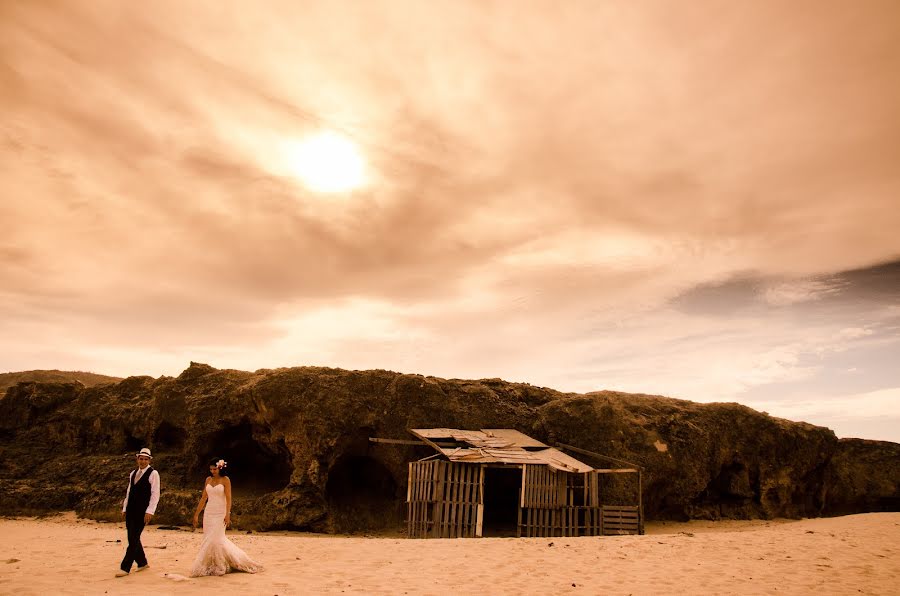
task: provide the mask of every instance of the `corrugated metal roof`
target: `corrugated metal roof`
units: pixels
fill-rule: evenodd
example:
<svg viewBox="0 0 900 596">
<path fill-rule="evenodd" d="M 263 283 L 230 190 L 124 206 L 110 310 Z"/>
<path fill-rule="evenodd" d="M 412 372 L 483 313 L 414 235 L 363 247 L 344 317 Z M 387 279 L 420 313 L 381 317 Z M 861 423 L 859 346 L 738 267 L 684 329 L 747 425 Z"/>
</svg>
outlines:
<svg viewBox="0 0 900 596">
<path fill-rule="evenodd" d="M 410 432 L 418 436 L 430 439 L 452 438 L 452 432 L 462 432 L 456 429 L 440 428 L 433 428 L 429 429 L 410 429 Z"/>
<path fill-rule="evenodd" d="M 514 446 L 523 448 L 534 447 L 538 447 L 545 448 L 549 446 L 516 430 L 512 429 L 482 429 L 482 432 L 490 436 L 512 442 Z"/>
<path fill-rule="evenodd" d="M 582 472 L 587 472 L 593 470 L 591 466 L 580 461 L 568 455 L 563 452 L 551 447 L 545 450 L 534 452 L 544 457 L 550 466 L 559 469 L 563 469 L 567 471 Z"/>
<path fill-rule="evenodd" d="M 442 428 L 438 429 L 410 429 L 413 434 L 430 443 L 451 461 L 470 463 L 490 463 L 547 465 L 555 469 L 570 472 L 587 472 L 593 470 L 592 467 L 556 449 L 552 448 L 513 429 L 484 429 L 480 431 L 469 431 L 454 429 Z M 432 441 L 452 439 L 467 446 L 452 447 L 436 446 Z M 523 449 L 529 446 L 532 450 Z M 533 449 L 537 447 L 544 449 Z"/>
<path fill-rule="evenodd" d="M 497 429 L 465 430 L 446 428 L 436 428 L 432 429 L 411 429 L 412 433 L 429 440 L 452 439 L 456 441 L 469 443 L 474 446 L 499 447 L 533 447 L 547 448 L 547 445 L 514 429 Z"/>
</svg>

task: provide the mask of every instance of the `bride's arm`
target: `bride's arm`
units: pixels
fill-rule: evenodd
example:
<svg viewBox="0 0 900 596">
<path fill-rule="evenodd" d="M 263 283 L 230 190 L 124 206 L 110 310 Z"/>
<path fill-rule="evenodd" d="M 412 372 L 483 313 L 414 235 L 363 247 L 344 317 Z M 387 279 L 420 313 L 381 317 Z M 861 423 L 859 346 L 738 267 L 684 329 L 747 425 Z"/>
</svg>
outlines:
<svg viewBox="0 0 900 596">
<path fill-rule="evenodd" d="M 202 511 L 206 503 L 208 498 L 206 489 L 206 485 L 210 483 L 210 478 L 208 477 L 205 482 L 201 497 L 193 518 L 193 526 L 195 529 L 198 525 L 198 520 L 200 512 Z"/>
<path fill-rule="evenodd" d="M 231 484 L 230 478 L 226 476 L 224 479 L 224 487 L 226 499 L 226 505 L 225 524 L 226 528 L 230 526 L 230 515 L 232 503 L 232 499 Z"/>
</svg>

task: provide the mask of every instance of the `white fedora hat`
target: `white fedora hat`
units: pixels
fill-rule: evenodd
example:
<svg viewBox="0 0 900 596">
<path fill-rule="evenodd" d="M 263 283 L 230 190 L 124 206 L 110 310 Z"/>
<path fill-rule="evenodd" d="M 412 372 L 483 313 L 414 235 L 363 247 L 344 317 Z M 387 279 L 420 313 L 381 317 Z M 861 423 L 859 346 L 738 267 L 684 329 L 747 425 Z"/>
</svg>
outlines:
<svg viewBox="0 0 900 596">
<path fill-rule="evenodd" d="M 149 448 L 143 448 L 135 455 L 138 456 L 144 456 L 149 457 L 151 460 L 153 457 Z"/>
</svg>

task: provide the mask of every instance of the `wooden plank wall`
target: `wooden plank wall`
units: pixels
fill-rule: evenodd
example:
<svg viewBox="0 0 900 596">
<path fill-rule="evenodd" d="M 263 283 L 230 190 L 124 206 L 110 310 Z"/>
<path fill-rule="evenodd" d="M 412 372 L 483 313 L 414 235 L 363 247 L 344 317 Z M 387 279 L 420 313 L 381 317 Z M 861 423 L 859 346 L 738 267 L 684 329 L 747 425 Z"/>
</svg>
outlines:
<svg viewBox="0 0 900 596">
<path fill-rule="evenodd" d="M 482 466 L 441 460 L 409 463 L 408 490 L 408 536 L 415 538 L 448 538 L 480 536 L 482 532 L 484 471 Z"/>
<path fill-rule="evenodd" d="M 433 461 L 413 462 L 409 464 L 408 471 L 407 511 L 408 536 L 412 538 L 425 538 L 433 525 L 433 514 L 431 504 L 434 497 L 434 485 L 433 478 L 435 474 L 435 467 L 442 462 L 431 460 Z"/>
<path fill-rule="evenodd" d="M 639 470 L 610 469 L 612 470 L 596 470 L 590 474 L 595 475 L 597 482 L 597 491 L 601 513 L 602 535 L 643 534 L 641 503 L 641 478 Z"/>
<path fill-rule="evenodd" d="M 598 486 L 595 475 L 557 471 L 545 465 L 525 465 L 520 504 L 518 536 L 535 537 L 568 536 L 593 536 L 600 535 L 602 530 L 601 523 L 602 516 L 597 491 Z"/>
<path fill-rule="evenodd" d="M 637 506 L 612 506 L 604 505 L 602 508 L 602 535 L 624 535 L 639 534 L 639 512 Z"/>
<path fill-rule="evenodd" d="M 600 472 L 572 473 L 554 470 L 548 466 L 525 464 L 523 470 L 518 517 L 517 536 L 533 537 L 641 534 L 641 517 L 639 505 L 602 505 Z M 484 466 L 438 460 L 409 463 L 408 490 L 408 536 L 414 538 L 448 538 L 481 536 L 484 505 Z"/>
</svg>

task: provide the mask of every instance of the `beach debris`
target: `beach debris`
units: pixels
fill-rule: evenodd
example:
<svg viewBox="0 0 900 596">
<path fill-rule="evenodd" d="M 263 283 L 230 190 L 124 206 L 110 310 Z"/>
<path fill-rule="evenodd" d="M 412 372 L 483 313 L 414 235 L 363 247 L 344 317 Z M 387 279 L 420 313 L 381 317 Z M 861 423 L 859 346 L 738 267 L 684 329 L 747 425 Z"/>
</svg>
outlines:
<svg viewBox="0 0 900 596">
<path fill-rule="evenodd" d="M 554 546 L 554 542 L 550 541 L 552 542 L 548 543 L 548 547 L 552 547 Z"/>
<path fill-rule="evenodd" d="M 178 526 L 171 525 L 168 525 L 164 526 L 159 526 L 155 529 L 162 530 L 168 530 L 183 531 L 183 528 L 182 528 Z"/>
<path fill-rule="evenodd" d="M 144 548 L 164 549 L 168 548 L 167 547 L 167 545 L 163 544 L 165 545 L 151 546 L 145 546 Z"/>
<path fill-rule="evenodd" d="M 7 562 L 5 563 L 10 564 L 20 562 L 20 559 L 12 558 L 5 561 Z"/>
<path fill-rule="evenodd" d="M 104 542 L 111 543 L 119 543 L 122 541 L 119 539 L 115 539 L 117 540 L 107 540 Z"/>
</svg>

